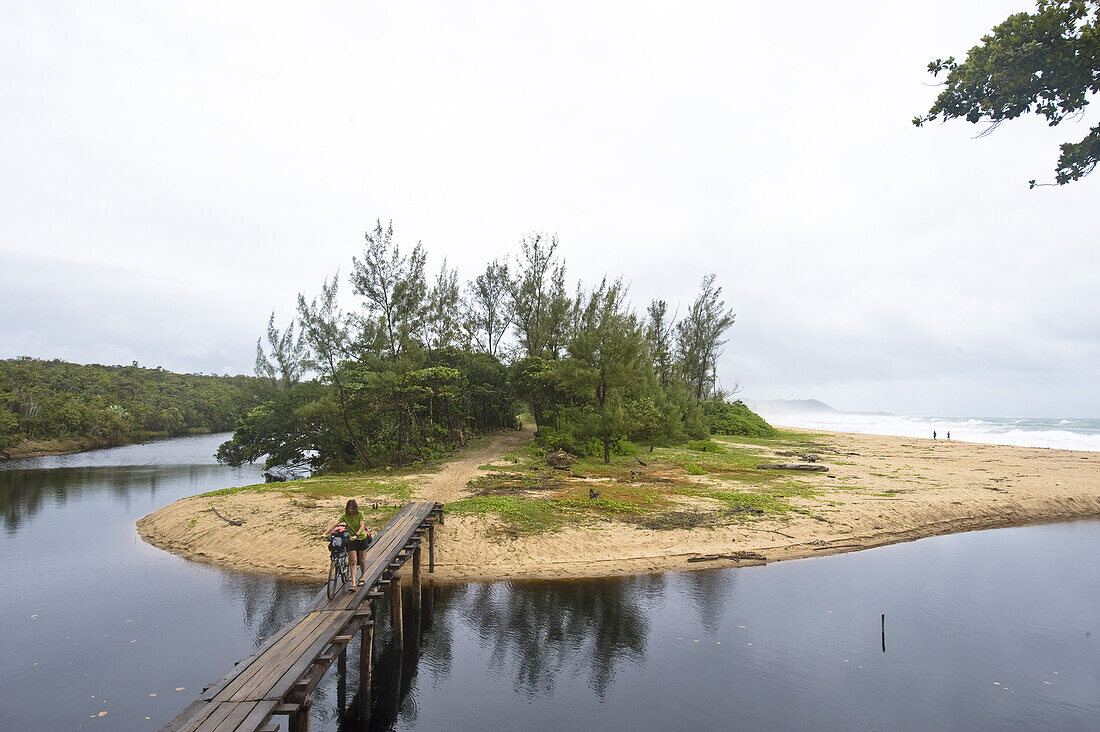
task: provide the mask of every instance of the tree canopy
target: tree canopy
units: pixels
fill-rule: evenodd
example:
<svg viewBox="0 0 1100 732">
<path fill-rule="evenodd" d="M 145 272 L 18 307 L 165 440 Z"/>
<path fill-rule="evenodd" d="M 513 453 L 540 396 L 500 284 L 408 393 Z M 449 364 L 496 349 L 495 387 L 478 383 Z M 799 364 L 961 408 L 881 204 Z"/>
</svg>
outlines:
<svg viewBox="0 0 1100 732">
<path fill-rule="evenodd" d="M 705 276 L 699 297 L 679 323 L 661 300 L 650 307 L 648 322 L 633 312 L 621 278 L 586 289 L 580 282 L 569 297 L 557 238 L 539 233 L 521 238 L 518 257 L 495 259 L 463 286 L 445 262 L 431 284 L 425 274 L 426 252 L 420 243 L 403 251 L 391 226 L 379 223 L 366 235 L 363 253 L 353 258 L 350 281 L 359 306 L 345 313 L 338 304 L 338 275 L 325 281 L 317 298 L 298 297 L 297 319 L 280 334 L 272 314 L 266 338 L 258 343 L 257 372 L 266 398 L 239 420 L 234 437 L 219 448 L 219 459 L 232 464 L 264 458 L 268 466 L 308 463 L 315 468 L 392 465 L 430 458 L 465 441 L 470 434 L 516 426 L 520 410 L 529 409 L 543 445 L 610 459 L 611 452 L 629 449 L 632 440 L 653 444 L 706 436 L 710 431 L 703 402 L 722 399 L 716 364 L 733 320 L 713 275 Z"/>
<path fill-rule="evenodd" d="M 680 320 L 664 300 L 654 300 L 643 317 L 633 310 L 622 278 L 568 288 L 556 237 L 536 233 L 520 239 L 518 256 L 495 259 L 464 285 L 446 262 L 429 282 L 423 245 L 401 248 L 392 227 L 379 222 L 366 236 L 362 252 L 353 258 L 349 281 L 355 304 L 342 305 L 339 273 L 324 280 L 317 296 L 298 295 L 295 315 L 281 331 L 274 311 L 256 345 L 255 378 L 184 375 L 133 366 L 89 366 L 24 359 L 0 361 L 0 448 L 27 438 L 87 437 L 89 447 L 123 443 L 148 436 L 234 429 L 233 437 L 218 448 L 218 460 L 234 465 L 263 459 L 265 467 L 306 465 L 325 470 L 405 464 L 436 457 L 478 433 L 516 427 L 521 410 L 531 413 L 542 446 L 591 456 L 630 453 L 638 442 L 652 446 L 702 438 L 712 431 L 760 431 L 739 403 L 728 404 L 717 376 L 719 359 L 734 318 L 712 273 L 703 278 L 700 293 Z"/>
<path fill-rule="evenodd" d="M 954 57 L 933 60 L 927 67 L 935 78 L 945 73 L 945 86 L 928 113 L 913 120 L 918 127 L 931 120 L 960 118 L 975 124 L 984 122 L 990 125 L 982 134 L 988 134 L 1003 122 L 1031 113 L 1041 115 L 1054 127 L 1068 118 L 1082 115 L 1092 96 L 1100 89 L 1100 0 L 1039 0 L 1035 13 L 1014 13 L 981 39 L 981 44 L 970 49 L 965 61 L 959 63 Z M 1100 158 L 1100 125 L 1096 125 L 1081 141 L 1062 143 L 1054 179 L 1059 186 L 1078 180 L 1092 171 Z"/>
<path fill-rule="evenodd" d="M 241 416 L 258 404 L 260 380 L 246 376 L 214 376 L 174 373 L 158 368 L 142 368 L 135 363 L 129 366 L 80 365 L 57 360 L 47 361 L 29 358 L 0 360 L 0 449 L 27 440 L 79 440 L 88 448 L 119 445 L 155 436 L 171 436 L 231 430 Z M 283 378 L 272 369 L 270 381 L 277 382 Z M 276 333 L 275 344 L 287 342 Z"/>
</svg>

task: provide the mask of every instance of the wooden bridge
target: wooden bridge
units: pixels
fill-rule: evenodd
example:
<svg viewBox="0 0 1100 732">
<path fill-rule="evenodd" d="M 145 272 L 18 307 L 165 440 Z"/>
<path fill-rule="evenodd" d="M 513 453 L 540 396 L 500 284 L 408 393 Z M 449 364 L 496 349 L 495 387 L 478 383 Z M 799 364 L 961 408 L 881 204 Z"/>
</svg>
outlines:
<svg viewBox="0 0 1100 732">
<path fill-rule="evenodd" d="M 408 503 L 377 535 L 366 554 L 365 584 L 354 593 L 342 591 L 330 600 L 323 587 L 305 612 L 269 638 L 255 652 L 235 664 L 230 672 L 204 689 L 201 695 L 163 728 L 160 732 L 272 732 L 278 728 L 271 720 L 274 715 L 287 715 L 289 732 L 308 732 L 313 690 L 334 660 L 344 661 L 347 646 L 360 634 L 359 713 L 363 729 L 369 721 L 376 601 L 384 597 L 383 587 L 390 590 L 393 643 L 400 649 L 404 648 L 400 568 L 411 559 L 412 611 L 418 619 L 421 611 L 421 538 L 428 535 L 428 572 L 434 571 L 434 524 L 443 522 L 442 504 L 427 502 Z"/>
</svg>

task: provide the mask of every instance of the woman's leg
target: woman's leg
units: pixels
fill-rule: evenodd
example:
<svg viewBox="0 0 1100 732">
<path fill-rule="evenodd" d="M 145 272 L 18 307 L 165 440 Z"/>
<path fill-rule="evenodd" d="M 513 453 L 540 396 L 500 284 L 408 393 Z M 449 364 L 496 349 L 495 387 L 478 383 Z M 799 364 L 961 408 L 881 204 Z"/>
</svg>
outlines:
<svg viewBox="0 0 1100 732">
<path fill-rule="evenodd" d="M 362 553 L 355 550 L 349 550 L 349 563 L 350 583 L 353 587 L 356 581 L 355 574 L 356 567 L 358 563 L 358 556 Z"/>
<path fill-rule="evenodd" d="M 365 583 L 366 565 L 366 550 L 364 549 L 358 552 L 358 556 L 360 571 L 360 581 Z"/>
</svg>

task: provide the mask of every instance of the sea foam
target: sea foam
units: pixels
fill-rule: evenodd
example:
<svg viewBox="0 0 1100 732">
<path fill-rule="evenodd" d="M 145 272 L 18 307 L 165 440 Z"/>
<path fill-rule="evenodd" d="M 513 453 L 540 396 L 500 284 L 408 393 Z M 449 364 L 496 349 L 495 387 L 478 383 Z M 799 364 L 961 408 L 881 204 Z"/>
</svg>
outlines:
<svg viewBox="0 0 1100 732">
<path fill-rule="evenodd" d="M 807 413 L 788 412 L 780 414 L 762 414 L 770 423 L 785 426 L 845 432 L 924 438 L 931 438 L 934 430 L 938 439 L 946 439 L 949 432 L 952 439 L 979 443 L 1091 451 L 1100 451 L 1100 420 L 1085 418 L 1029 418 L 925 417 L 835 412 L 831 413 Z"/>
</svg>

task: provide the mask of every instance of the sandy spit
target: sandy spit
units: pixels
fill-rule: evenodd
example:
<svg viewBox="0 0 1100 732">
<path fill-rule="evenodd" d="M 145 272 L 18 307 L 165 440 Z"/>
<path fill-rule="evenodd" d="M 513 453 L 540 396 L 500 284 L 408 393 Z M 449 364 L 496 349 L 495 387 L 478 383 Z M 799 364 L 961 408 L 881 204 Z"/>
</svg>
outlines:
<svg viewBox="0 0 1100 732">
<path fill-rule="evenodd" d="M 710 529 L 654 531 L 619 522 L 604 522 L 547 535 L 514 539 L 488 537 L 486 519 L 451 516 L 437 530 L 436 579 L 457 581 L 601 576 L 745 565 L 853 551 L 941 534 L 1059 520 L 1100 517 L 1100 453 L 1000 446 L 950 441 L 826 432 L 815 449 L 830 472 L 797 475 L 821 492 L 814 498 L 799 501 L 810 512 Z M 242 527 L 229 525 L 210 512 L 211 499 L 185 498 L 139 520 L 139 535 L 150 544 L 184 557 L 230 567 L 298 577 L 324 578 L 328 553 L 315 537 L 339 514 L 344 497 L 307 504 L 276 493 L 237 493 L 213 500 L 221 514 L 246 521 Z M 468 495 L 467 482 L 480 473 L 478 468 L 530 439 L 529 433 L 508 433 L 446 465 L 441 472 L 417 477 L 415 497 L 445 502 Z M 728 559 L 688 562 L 688 558 L 739 553 L 760 555 L 763 559 Z"/>
</svg>

